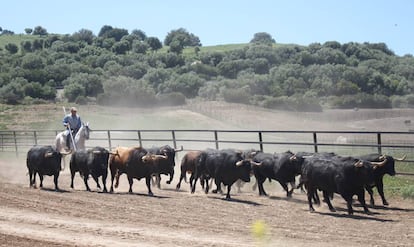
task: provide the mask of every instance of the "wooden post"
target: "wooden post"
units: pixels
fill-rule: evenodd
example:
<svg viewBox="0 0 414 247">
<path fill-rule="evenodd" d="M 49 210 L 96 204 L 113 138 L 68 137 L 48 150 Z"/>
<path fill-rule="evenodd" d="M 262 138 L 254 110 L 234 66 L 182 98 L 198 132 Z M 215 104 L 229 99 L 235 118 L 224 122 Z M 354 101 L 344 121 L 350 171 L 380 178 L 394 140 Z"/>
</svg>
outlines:
<svg viewBox="0 0 414 247">
<path fill-rule="evenodd" d="M 16 131 L 13 131 L 13 135 L 15 147 L 16 157 L 18 157 L 18 147 L 17 142 Z"/>
<path fill-rule="evenodd" d="M 264 152 L 263 151 L 263 142 L 262 144 L 263 141 L 262 136 L 262 132 L 260 131 L 258 132 L 259 136 L 259 141 L 260 151 Z"/>
<path fill-rule="evenodd" d="M 32 132 L 34 133 L 34 144 L 37 145 L 38 145 L 37 136 L 37 132 L 36 131 Z"/>
<path fill-rule="evenodd" d="M 218 133 L 216 129 L 214 132 L 215 142 L 216 148 L 218 151 L 219 147 L 218 138 Z"/>
<path fill-rule="evenodd" d="M 177 145 L 176 141 L 175 132 L 174 130 L 170 131 L 172 132 L 172 137 L 174 149 L 177 149 Z"/>
<path fill-rule="evenodd" d="M 381 135 L 378 131 L 377 135 L 377 139 L 378 151 L 379 154 L 382 154 L 382 146 L 381 148 L 382 143 L 381 139 Z"/>
<path fill-rule="evenodd" d="M 141 131 L 139 131 L 138 129 L 138 133 L 137 131 L 138 134 L 139 144 L 141 148 L 143 146 L 142 143 Z"/>
<path fill-rule="evenodd" d="M 313 138 L 314 148 L 314 152 L 317 153 L 318 151 L 317 139 L 317 135 L 316 132 L 313 132 Z"/>
<path fill-rule="evenodd" d="M 113 150 L 112 149 L 111 137 L 110 130 L 107 130 L 108 141 L 109 149 L 109 150 Z"/>
</svg>

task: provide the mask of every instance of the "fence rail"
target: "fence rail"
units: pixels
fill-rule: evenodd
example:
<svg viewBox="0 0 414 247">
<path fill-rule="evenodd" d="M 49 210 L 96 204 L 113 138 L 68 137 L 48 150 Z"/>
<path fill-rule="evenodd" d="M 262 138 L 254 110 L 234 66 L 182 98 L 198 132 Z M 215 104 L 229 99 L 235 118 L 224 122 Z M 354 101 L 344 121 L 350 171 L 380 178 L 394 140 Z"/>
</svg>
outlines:
<svg viewBox="0 0 414 247">
<path fill-rule="evenodd" d="M 117 146 L 138 146 L 148 147 L 168 144 L 177 148 L 183 146 L 185 150 L 201 150 L 207 148 L 221 149 L 226 148 L 238 148 L 242 149 L 255 148 L 266 152 L 297 151 L 320 152 L 335 152 L 341 155 L 357 155 L 375 152 L 398 156 L 407 155 L 405 162 L 414 163 L 414 132 L 387 132 L 365 131 L 285 131 L 251 130 L 93 130 L 87 143 L 87 147 L 100 146 L 111 149 Z M 25 153 L 34 145 L 54 145 L 56 136 L 61 130 L 0 130 L 0 152 L 13 152 L 17 155 Z"/>
</svg>

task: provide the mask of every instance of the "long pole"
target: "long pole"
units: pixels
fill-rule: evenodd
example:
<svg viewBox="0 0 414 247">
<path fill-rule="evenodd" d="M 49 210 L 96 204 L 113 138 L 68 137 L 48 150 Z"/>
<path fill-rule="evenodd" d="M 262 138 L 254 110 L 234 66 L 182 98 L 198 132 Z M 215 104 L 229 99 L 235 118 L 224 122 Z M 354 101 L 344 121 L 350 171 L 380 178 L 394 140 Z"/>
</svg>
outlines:
<svg viewBox="0 0 414 247">
<path fill-rule="evenodd" d="M 74 141 L 74 140 L 71 129 L 70 130 L 70 125 L 69 128 L 69 134 L 71 138 L 72 144 L 74 148 L 74 151 L 77 151 L 76 144 Z M 65 116 L 67 115 L 65 107 L 63 105 L 64 116 Z M 70 147 L 69 148 L 70 150 Z"/>
</svg>

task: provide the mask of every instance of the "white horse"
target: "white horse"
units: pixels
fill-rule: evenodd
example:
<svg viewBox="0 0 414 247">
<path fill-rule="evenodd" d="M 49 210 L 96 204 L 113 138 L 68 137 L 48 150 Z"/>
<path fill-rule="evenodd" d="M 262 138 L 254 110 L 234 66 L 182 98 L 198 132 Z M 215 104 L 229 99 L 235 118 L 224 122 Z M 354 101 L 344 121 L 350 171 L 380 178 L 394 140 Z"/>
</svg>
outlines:
<svg viewBox="0 0 414 247">
<path fill-rule="evenodd" d="M 70 147 L 67 147 L 66 142 L 66 137 L 65 131 L 58 133 L 55 139 L 55 143 L 56 149 L 59 152 L 65 152 L 65 149 L 71 151 L 68 153 L 72 153 L 74 151 L 83 150 L 87 149 L 85 147 L 85 141 L 89 139 L 89 132 L 91 131 L 89 128 L 89 123 L 82 123 L 81 127 L 80 128 L 76 134 L 73 139 L 74 143 L 70 139 Z M 66 160 L 67 159 L 63 158 L 63 166 L 62 170 L 64 170 L 66 166 Z"/>
<path fill-rule="evenodd" d="M 83 150 L 85 150 L 85 141 L 89 139 L 90 128 L 89 127 L 89 123 L 82 123 L 81 127 L 80 128 L 76 134 L 73 139 L 74 143 L 73 143 L 71 139 L 70 143 L 70 147 L 67 147 L 66 143 L 66 139 L 67 137 L 65 133 L 65 131 L 58 133 L 55 140 L 56 142 L 56 149 L 59 151 L 63 151 L 62 149 L 68 149 L 72 151 Z"/>
</svg>

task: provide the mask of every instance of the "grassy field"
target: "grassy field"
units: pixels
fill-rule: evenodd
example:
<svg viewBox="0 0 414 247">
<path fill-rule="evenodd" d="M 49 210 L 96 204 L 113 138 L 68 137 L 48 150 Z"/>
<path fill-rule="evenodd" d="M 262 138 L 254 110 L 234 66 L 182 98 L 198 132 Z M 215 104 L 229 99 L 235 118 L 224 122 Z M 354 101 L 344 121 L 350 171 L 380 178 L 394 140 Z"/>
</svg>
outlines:
<svg viewBox="0 0 414 247">
<path fill-rule="evenodd" d="M 39 36 L 33 35 L 17 34 L 19 35 L 0 35 L 0 48 L 4 49 L 5 46 L 10 43 L 15 44 L 19 47 L 20 47 L 21 42 L 26 41 L 32 41 L 39 38 Z"/>
</svg>

